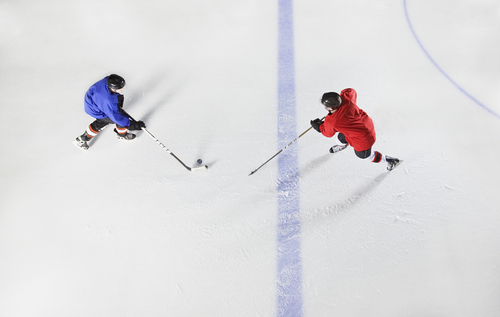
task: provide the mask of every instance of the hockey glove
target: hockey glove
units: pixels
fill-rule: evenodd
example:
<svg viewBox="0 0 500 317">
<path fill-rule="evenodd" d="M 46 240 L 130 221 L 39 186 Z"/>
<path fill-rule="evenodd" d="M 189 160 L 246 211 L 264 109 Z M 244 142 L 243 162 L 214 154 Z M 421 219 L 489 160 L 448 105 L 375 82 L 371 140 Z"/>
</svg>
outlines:
<svg viewBox="0 0 500 317">
<path fill-rule="evenodd" d="M 135 121 L 131 120 L 128 129 L 131 130 L 141 130 L 142 128 L 146 128 L 146 126 L 144 122 L 142 121 Z"/>
<path fill-rule="evenodd" d="M 119 109 L 122 109 L 123 107 L 124 100 L 124 96 L 120 94 L 118 96 L 118 103 L 117 105 Z"/>
<path fill-rule="evenodd" d="M 323 125 L 323 121 L 322 120 L 318 118 L 319 119 L 311 120 L 310 122 L 311 126 L 316 130 L 319 132 L 321 132 L 320 127 L 322 123 Z"/>
</svg>

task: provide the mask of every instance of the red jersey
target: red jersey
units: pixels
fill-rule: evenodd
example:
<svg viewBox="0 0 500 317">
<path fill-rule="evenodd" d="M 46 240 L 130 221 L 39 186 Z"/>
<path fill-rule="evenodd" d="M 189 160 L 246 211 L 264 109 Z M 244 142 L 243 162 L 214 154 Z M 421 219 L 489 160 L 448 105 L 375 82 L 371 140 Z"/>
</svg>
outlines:
<svg viewBox="0 0 500 317">
<path fill-rule="evenodd" d="M 339 108 L 332 114 L 328 114 L 320 128 L 322 134 L 327 137 L 332 137 L 338 132 L 344 134 L 347 141 L 356 151 L 364 151 L 370 149 L 375 142 L 376 136 L 372 119 L 361 109 L 356 104 L 357 98 L 357 94 L 355 90 L 351 88 L 343 89 L 340 94 L 342 102 Z"/>
</svg>

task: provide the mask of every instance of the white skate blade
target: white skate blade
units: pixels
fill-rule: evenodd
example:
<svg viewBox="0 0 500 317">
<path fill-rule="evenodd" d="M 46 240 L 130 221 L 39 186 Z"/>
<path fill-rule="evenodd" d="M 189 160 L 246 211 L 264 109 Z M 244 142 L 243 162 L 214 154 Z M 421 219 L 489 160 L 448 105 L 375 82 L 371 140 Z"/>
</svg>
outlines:
<svg viewBox="0 0 500 317">
<path fill-rule="evenodd" d="M 404 160 L 399 160 L 399 162 L 391 168 L 389 169 L 388 167 L 388 171 L 391 171 L 398 167 L 403 161 Z"/>
<path fill-rule="evenodd" d="M 84 151 L 87 151 L 88 150 L 88 146 L 87 148 L 85 147 L 80 146 L 78 141 L 75 140 L 71 142 L 77 147 Z"/>
</svg>

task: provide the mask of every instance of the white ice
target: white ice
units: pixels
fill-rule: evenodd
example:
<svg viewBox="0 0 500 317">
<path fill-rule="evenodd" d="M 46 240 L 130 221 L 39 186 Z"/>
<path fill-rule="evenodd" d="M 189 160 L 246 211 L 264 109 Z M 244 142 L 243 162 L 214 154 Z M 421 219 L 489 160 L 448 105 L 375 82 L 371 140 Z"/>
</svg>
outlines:
<svg viewBox="0 0 500 317">
<path fill-rule="evenodd" d="M 0 317 L 82 316 L 277 316 L 276 300 L 277 160 L 272 161 L 253 175 L 247 175 L 277 151 L 277 67 L 278 1 L 200 1 L 107 1 L 18 0 L 0 2 Z M 409 29 L 403 0 L 342 1 L 296 0 L 294 6 L 297 118 L 298 134 L 309 128 L 309 121 L 326 113 L 318 101 L 323 92 L 352 87 L 358 91 L 358 105 L 373 117 L 378 135 L 375 150 L 404 159 L 404 163 L 389 174 L 384 165 L 359 160 L 350 149 L 331 156 L 327 149 L 337 142 L 311 130 L 298 141 L 300 179 L 303 316 L 500 316 L 500 120 L 462 92 L 429 60 Z M 500 2 L 491 0 L 406 0 L 407 13 L 423 46 L 446 74 L 493 113 L 500 114 Z M 90 85 L 113 72 L 126 77 L 125 107 L 130 114 L 145 121 L 150 132 L 190 166 L 199 158 L 211 167 L 203 173 L 189 173 L 142 131 L 133 142 L 117 140 L 110 126 L 101 133 L 85 153 L 71 143 L 93 120 L 83 112 L 83 95 Z"/>
</svg>

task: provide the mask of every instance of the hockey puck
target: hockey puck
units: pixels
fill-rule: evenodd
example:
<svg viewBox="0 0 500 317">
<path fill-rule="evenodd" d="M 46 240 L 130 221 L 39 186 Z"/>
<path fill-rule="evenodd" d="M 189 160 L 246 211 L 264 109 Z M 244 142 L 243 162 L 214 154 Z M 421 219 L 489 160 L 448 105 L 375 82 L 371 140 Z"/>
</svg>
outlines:
<svg viewBox="0 0 500 317">
<path fill-rule="evenodd" d="M 197 163 L 201 165 L 203 161 L 201 160 L 203 159 L 199 159 L 198 158 Z"/>
</svg>

